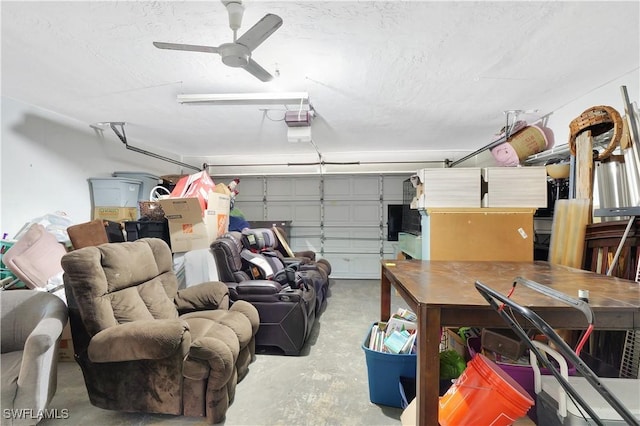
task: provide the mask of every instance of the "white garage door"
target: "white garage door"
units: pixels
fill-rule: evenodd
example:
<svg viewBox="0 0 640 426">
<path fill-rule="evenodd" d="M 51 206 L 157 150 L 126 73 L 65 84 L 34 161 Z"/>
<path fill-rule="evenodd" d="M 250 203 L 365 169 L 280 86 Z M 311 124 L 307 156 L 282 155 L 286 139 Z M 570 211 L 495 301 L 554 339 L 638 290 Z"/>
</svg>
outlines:
<svg viewBox="0 0 640 426">
<path fill-rule="evenodd" d="M 402 182 L 409 176 L 387 175 L 331 175 L 327 176 L 241 177 L 236 205 L 248 221 L 290 221 L 290 243 L 293 250 L 313 250 L 331 263 L 333 269 L 332 276 L 336 278 L 379 278 L 381 258 L 394 258 L 397 251 L 397 242 L 387 242 L 387 204 L 402 204 Z M 216 178 L 215 182 L 228 182 L 230 178 Z"/>
</svg>

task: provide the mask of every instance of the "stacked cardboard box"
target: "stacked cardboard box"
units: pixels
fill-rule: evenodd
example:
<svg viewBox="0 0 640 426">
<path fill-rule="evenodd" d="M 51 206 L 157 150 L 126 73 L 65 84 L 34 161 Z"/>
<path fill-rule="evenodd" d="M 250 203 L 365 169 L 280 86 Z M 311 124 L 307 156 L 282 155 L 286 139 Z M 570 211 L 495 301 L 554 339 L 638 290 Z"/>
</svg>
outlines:
<svg viewBox="0 0 640 426">
<path fill-rule="evenodd" d="M 203 212 L 201 201 L 197 198 L 170 198 L 159 201 L 165 213 L 165 217 L 168 219 L 170 238 L 172 250 L 175 253 L 208 248 L 217 237 L 228 231 L 230 206 L 230 196 L 210 191 L 207 201 L 206 207 Z"/>
<path fill-rule="evenodd" d="M 58 362 L 70 362 L 74 361 L 74 350 L 71 332 L 69 323 L 67 323 L 63 330 L 60 343 L 58 355 Z"/>
</svg>

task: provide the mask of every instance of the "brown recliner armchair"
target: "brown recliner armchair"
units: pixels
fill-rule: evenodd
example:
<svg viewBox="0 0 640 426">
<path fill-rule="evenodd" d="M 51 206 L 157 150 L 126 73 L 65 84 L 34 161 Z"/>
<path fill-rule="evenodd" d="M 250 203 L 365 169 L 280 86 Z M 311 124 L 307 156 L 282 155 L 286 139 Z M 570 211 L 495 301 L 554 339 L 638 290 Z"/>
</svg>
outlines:
<svg viewBox="0 0 640 426">
<path fill-rule="evenodd" d="M 234 396 L 236 383 L 246 375 L 250 363 L 255 357 L 255 337 L 259 324 L 258 311 L 247 302 L 236 302 L 230 309 L 227 285 L 220 282 L 208 282 L 177 291 L 178 283 L 172 268 L 172 257 L 168 245 L 160 239 L 146 238 L 132 242 L 103 244 L 96 247 L 86 247 L 66 254 L 63 258 L 64 280 L 76 360 L 81 367 L 91 403 L 98 407 L 112 410 L 150 412 L 205 417 L 209 423 L 217 423 L 224 419 L 226 411 Z"/>
</svg>

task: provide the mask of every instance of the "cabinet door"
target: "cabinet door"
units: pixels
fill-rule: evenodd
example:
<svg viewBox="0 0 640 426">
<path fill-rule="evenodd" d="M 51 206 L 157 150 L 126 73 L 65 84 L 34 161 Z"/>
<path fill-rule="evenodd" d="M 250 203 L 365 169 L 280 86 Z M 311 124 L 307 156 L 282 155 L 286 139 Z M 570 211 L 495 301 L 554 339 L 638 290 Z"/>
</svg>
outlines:
<svg viewBox="0 0 640 426">
<path fill-rule="evenodd" d="M 438 212 L 429 212 L 429 260 L 491 261 L 533 261 L 533 212 L 511 212 L 507 210 L 495 212 L 482 211 Z"/>
</svg>

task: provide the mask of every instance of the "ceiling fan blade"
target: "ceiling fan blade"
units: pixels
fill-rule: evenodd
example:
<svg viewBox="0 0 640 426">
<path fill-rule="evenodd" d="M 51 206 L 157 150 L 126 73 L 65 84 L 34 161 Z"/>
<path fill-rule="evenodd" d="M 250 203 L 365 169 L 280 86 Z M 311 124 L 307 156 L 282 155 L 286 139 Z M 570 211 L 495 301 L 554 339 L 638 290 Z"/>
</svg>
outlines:
<svg viewBox="0 0 640 426">
<path fill-rule="evenodd" d="M 163 42 L 153 42 L 154 46 L 160 49 L 176 50 L 189 51 L 201 52 L 210 53 L 219 53 L 218 47 L 206 46 L 193 45 L 185 44 L 167 43 Z"/>
<path fill-rule="evenodd" d="M 239 38 L 235 42 L 246 46 L 251 51 L 252 51 L 263 42 L 282 25 L 283 21 L 279 16 L 272 14 L 267 14 L 259 21 Z"/>
<path fill-rule="evenodd" d="M 249 59 L 248 64 L 243 68 L 250 73 L 262 81 L 265 82 L 271 81 L 274 77 L 267 71 L 252 59 Z"/>
</svg>

